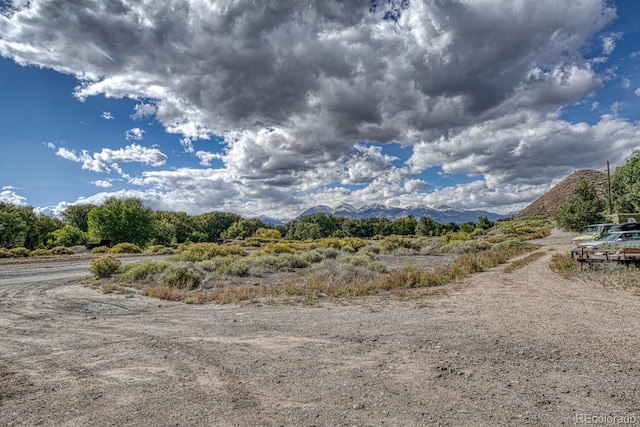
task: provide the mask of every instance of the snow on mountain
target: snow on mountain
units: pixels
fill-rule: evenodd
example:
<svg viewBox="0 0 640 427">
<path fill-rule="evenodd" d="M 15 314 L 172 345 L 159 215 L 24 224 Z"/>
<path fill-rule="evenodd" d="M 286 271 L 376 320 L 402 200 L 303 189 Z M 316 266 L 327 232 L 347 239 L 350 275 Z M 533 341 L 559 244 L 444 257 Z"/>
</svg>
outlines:
<svg viewBox="0 0 640 427">
<path fill-rule="evenodd" d="M 478 217 L 486 217 L 492 221 L 504 218 L 508 216 L 481 210 L 461 210 L 445 205 L 432 205 L 428 206 L 424 205 L 403 208 L 397 207 L 388 207 L 381 204 L 375 204 L 367 205 L 357 208 L 346 203 L 342 203 L 333 209 L 323 205 L 315 206 L 308 209 L 298 216 L 298 218 L 318 213 L 323 213 L 329 215 L 339 216 L 351 219 L 376 218 L 386 218 L 392 220 L 401 218 L 410 215 L 417 219 L 421 217 L 428 217 L 437 222 L 444 224 L 451 222 L 459 224 L 466 222 L 477 222 Z"/>
</svg>

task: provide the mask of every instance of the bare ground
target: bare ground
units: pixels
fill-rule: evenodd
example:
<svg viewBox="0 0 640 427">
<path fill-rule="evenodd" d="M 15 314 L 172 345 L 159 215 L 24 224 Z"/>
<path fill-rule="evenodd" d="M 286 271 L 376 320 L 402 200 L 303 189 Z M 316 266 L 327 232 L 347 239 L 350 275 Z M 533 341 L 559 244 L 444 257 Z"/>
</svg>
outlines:
<svg viewBox="0 0 640 427">
<path fill-rule="evenodd" d="M 555 231 L 540 242 L 546 255 L 510 274 L 501 267 L 476 275 L 462 283 L 396 296 L 370 297 L 313 306 L 253 304 L 196 306 L 113 294 L 106 295 L 52 276 L 31 281 L 0 278 L 0 397 L 0 425 L 91 426 L 274 425 L 336 426 L 371 425 L 570 425 L 592 416 L 640 416 L 640 299 L 632 290 L 604 286 L 588 280 L 566 281 L 548 268 L 552 253 L 568 251 L 570 236 Z"/>
</svg>

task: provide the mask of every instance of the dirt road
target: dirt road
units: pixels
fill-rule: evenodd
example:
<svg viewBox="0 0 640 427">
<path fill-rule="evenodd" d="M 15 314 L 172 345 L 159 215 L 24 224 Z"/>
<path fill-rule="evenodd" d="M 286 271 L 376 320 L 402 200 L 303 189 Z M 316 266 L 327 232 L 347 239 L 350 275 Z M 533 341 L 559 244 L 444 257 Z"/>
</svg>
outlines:
<svg viewBox="0 0 640 427">
<path fill-rule="evenodd" d="M 0 362 L 10 373 L 0 378 L 0 387 L 12 393 L 0 401 L 0 425 L 90 426 L 301 425 L 305 426 L 532 425 L 569 425 L 606 416 L 640 420 L 640 298 L 628 290 L 616 289 L 584 281 L 567 282 L 547 268 L 555 250 L 568 251 L 568 237 L 555 231 L 544 243 L 545 256 L 511 274 L 500 268 L 476 275 L 465 282 L 406 299 L 373 297 L 316 306 L 258 305 L 196 306 L 114 294 L 104 295 L 51 274 L 50 280 L 23 280 L 4 276 L 0 265 Z M 34 278 L 45 274 L 33 266 Z"/>
</svg>

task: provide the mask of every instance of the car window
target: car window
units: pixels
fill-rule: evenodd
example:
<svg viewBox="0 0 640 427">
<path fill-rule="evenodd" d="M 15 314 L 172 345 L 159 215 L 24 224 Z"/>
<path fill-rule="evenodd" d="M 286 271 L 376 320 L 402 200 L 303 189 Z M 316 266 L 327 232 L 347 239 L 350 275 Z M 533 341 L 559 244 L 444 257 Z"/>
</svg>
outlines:
<svg viewBox="0 0 640 427">
<path fill-rule="evenodd" d="M 597 240 L 604 241 L 612 241 L 617 240 L 615 239 L 619 237 L 619 233 L 607 233 L 609 234 L 605 234 L 599 239 Z"/>
</svg>

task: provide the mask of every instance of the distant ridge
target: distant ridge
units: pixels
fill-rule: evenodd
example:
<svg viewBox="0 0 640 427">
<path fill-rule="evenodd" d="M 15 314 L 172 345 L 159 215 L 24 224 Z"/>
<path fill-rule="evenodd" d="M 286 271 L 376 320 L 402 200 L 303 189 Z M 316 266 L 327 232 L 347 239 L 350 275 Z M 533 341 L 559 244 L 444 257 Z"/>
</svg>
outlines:
<svg viewBox="0 0 640 427">
<path fill-rule="evenodd" d="M 560 206 L 571 200 L 575 195 L 575 189 L 583 180 L 595 186 L 599 196 L 606 200 L 607 196 L 607 174 L 602 171 L 584 169 L 586 170 L 578 170 L 563 180 L 542 196 L 533 202 L 520 212 L 518 216 L 524 218 L 536 216 L 551 217 L 556 215 Z"/>
<path fill-rule="evenodd" d="M 466 222 L 477 222 L 478 217 L 486 217 L 493 222 L 511 215 L 501 215 L 496 213 L 479 210 L 461 210 L 445 205 L 432 205 L 428 206 L 424 205 L 403 208 L 397 207 L 387 207 L 381 204 L 376 204 L 366 205 L 358 208 L 346 203 L 342 203 L 334 208 L 323 205 L 319 205 L 308 209 L 298 216 L 298 218 L 314 214 L 320 213 L 352 219 L 377 218 L 386 218 L 391 220 L 395 220 L 410 215 L 417 219 L 421 217 L 428 217 L 437 222 L 444 224 L 451 222 L 459 224 Z"/>
</svg>

